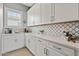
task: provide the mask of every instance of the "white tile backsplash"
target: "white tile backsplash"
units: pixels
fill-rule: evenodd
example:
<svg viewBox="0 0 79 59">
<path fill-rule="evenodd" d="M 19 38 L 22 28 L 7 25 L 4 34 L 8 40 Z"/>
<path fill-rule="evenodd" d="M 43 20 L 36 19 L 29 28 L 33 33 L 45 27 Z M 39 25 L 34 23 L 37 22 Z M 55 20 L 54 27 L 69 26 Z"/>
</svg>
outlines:
<svg viewBox="0 0 79 59">
<path fill-rule="evenodd" d="M 38 31 L 43 30 L 44 30 L 44 34 L 46 35 L 55 36 L 59 36 L 64 35 L 63 32 L 64 31 L 69 31 L 69 32 L 78 36 L 79 34 L 79 22 L 70 22 L 66 23 L 62 23 L 54 24 L 46 25 L 34 26 L 29 28 L 32 30 L 32 33 L 38 33 L 36 34 L 41 33 Z"/>
</svg>

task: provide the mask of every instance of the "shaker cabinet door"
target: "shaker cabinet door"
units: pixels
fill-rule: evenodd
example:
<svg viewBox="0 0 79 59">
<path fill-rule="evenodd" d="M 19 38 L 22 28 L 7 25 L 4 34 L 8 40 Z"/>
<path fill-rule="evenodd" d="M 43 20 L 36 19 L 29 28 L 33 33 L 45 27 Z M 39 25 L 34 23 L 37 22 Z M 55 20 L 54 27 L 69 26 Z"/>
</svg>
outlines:
<svg viewBox="0 0 79 59">
<path fill-rule="evenodd" d="M 34 22 L 35 24 L 33 25 L 37 25 L 41 24 L 41 20 L 40 9 L 40 4 L 35 4 L 34 7 Z"/>
<path fill-rule="evenodd" d="M 42 24 L 45 24 L 50 23 L 51 17 L 51 4 L 49 3 L 42 3 L 40 4 L 41 16 Z"/>
<path fill-rule="evenodd" d="M 58 3 L 56 4 L 55 5 L 55 20 L 57 20 L 59 22 L 69 21 L 73 20 L 77 20 L 78 18 L 78 4 L 76 3 Z"/>
<path fill-rule="evenodd" d="M 14 50 L 14 39 L 6 38 L 4 38 L 3 41 L 3 47 L 1 48 L 3 48 L 2 52 L 4 53 L 9 52 L 13 50 Z"/>
<path fill-rule="evenodd" d="M 34 25 L 34 5 L 27 13 L 27 25 L 30 26 Z"/>
</svg>

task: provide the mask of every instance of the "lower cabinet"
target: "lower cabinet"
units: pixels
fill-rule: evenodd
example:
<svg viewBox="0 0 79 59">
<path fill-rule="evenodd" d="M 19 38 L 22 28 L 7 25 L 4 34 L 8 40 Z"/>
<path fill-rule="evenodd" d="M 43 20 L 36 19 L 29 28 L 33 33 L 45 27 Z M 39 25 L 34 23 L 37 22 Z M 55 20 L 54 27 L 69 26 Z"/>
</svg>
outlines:
<svg viewBox="0 0 79 59">
<path fill-rule="evenodd" d="M 64 56 L 64 55 L 56 51 L 52 48 L 47 48 L 46 51 L 46 55 L 49 56 Z"/>
<path fill-rule="evenodd" d="M 38 38 L 37 39 L 37 43 L 36 46 L 37 44 L 37 49 L 36 53 L 38 54 L 35 55 L 40 56 L 46 56 L 46 50 L 47 46 L 46 48 L 47 44 L 46 46 L 46 41 L 42 40 Z"/>
<path fill-rule="evenodd" d="M 40 56 L 46 56 L 46 46 L 42 45 L 39 45 L 37 49 L 37 54 L 35 55 Z"/>
<path fill-rule="evenodd" d="M 15 47 L 14 45 L 15 49 L 18 49 L 24 47 L 24 34 L 16 34 L 14 39 Z"/>
<path fill-rule="evenodd" d="M 26 35 L 25 38 L 26 39 L 25 42 L 26 40 L 25 45 L 29 50 L 30 46 L 30 36 Z"/>
<path fill-rule="evenodd" d="M 11 51 L 24 47 L 24 40 L 23 35 L 22 35 L 18 34 L 20 35 L 17 34 L 13 35 L 15 34 L 11 35 L 13 34 L 8 35 L 6 34 L 2 36 L 2 53 L 10 52 Z"/>
<path fill-rule="evenodd" d="M 76 52 L 73 50 L 75 49 L 67 46 L 66 46 L 56 43 L 44 40 L 41 38 L 40 38 L 33 36 L 27 36 L 28 39 L 26 39 L 26 44 L 27 42 L 26 46 L 34 55 L 41 56 L 74 56 Z M 77 54 L 79 54 L 78 52 Z"/>
<path fill-rule="evenodd" d="M 36 51 L 37 49 L 36 50 L 37 45 L 37 41 L 36 38 L 35 38 L 32 36 L 26 36 L 26 47 L 35 55 L 36 55 Z"/>
<path fill-rule="evenodd" d="M 2 53 L 4 53 L 14 50 L 14 44 L 15 46 L 14 42 L 14 39 L 13 38 L 9 38 L 13 36 L 7 37 L 3 36 L 3 37 L 2 41 L 3 40 L 2 44 L 3 42 L 2 47 Z"/>
</svg>

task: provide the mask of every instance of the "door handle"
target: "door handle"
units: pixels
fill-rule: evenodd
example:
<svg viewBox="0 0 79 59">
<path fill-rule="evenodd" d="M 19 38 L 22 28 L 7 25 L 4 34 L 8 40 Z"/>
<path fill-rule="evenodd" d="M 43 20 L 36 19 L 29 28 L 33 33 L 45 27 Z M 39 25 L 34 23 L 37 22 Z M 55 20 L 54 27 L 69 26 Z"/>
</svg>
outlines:
<svg viewBox="0 0 79 59">
<path fill-rule="evenodd" d="M 46 55 L 48 55 L 48 49 L 46 49 Z"/>
<path fill-rule="evenodd" d="M 46 54 L 46 48 L 44 48 L 44 54 Z"/>
</svg>

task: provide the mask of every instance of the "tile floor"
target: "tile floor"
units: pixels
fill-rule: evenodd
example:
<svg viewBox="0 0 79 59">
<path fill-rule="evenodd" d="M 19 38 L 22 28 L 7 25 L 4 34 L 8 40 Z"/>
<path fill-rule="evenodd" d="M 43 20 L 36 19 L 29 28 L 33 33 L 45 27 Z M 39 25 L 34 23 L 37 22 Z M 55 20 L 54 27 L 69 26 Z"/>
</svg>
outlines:
<svg viewBox="0 0 79 59">
<path fill-rule="evenodd" d="M 3 54 L 3 56 L 33 56 L 28 50 L 27 48 L 23 48 L 10 52 Z"/>
</svg>

